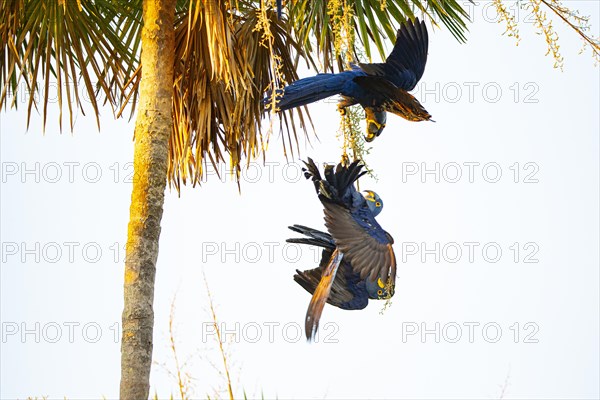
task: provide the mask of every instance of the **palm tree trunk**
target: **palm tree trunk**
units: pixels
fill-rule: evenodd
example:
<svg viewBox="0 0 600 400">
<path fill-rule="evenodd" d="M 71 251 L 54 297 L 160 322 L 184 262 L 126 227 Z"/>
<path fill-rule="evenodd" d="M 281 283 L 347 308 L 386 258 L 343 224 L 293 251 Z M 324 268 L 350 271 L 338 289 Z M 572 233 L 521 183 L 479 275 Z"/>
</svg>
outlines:
<svg viewBox="0 0 600 400">
<path fill-rule="evenodd" d="M 140 85 L 140 99 L 135 129 L 134 175 L 126 251 L 124 287 L 124 307 L 122 319 L 121 374 L 120 399 L 149 399 L 149 380 L 152 358 L 154 313 L 153 308 L 155 275 L 159 244 L 160 229 L 167 175 L 168 141 L 173 126 L 172 111 L 174 52 L 174 17 L 176 0 L 144 0 L 141 62 L 143 67 Z"/>
</svg>

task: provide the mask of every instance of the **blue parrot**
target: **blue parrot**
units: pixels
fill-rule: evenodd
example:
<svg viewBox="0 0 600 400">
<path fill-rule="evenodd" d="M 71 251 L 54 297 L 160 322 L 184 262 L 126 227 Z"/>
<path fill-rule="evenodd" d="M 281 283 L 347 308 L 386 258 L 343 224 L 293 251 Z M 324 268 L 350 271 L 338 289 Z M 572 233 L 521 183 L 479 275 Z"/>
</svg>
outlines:
<svg viewBox="0 0 600 400">
<path fill-rule="evenodd" d="M 428 46 L 428 34 L 426 25 L 417 18 L 414 23 L 409 18 L 398 31 L 394 48 L 384 63 L 361 63 L 352 66 L 352 69 L 338 73 L 323 73 L 296 81 L 287 86 L 280 92 L 277 106 L 281 111 L 309 104 L 340 93 L 342 97 L 338 104 L 338 108 L 343 115 L 346 107 L 359 104 L 365 109 L 367 130 L 366 139 L 369 143 L 381 134 L 386 124 L 387 112 L 393 113 L 411 121 L 431 121 L 431 116 L 419 102 L 408 91 L 412 90 L 423 75 L 427 58 Z"/>
<path fill-rule="evenodd" d="M 393 295 L 396 275 L 396 258 L 392 247 L 393 239 L 374 219 L 382 210 L 383 202 L 377 194 L 368 190 L 364 196 L 355 189 L 354 182 L 367 172 L 361 171 L 363 165 L 357 160 L 346 166 L 339 163 L 335 169 L 331 164 L 324 167 L 324 180 L 313 160 L 309 157 L 304 172 L 306 178 L 313 181 L 319 199 L 324 207 L 325 223 L 329 234 L 296 225 L 296 231 L 306 235 L 311 239 L 294 239 L 298 243 L 314 244 L 325 248 L 319 268 L 298 273 L 295 280 L 313 295 L 306 314 L 305 327 L 307 337 L 310 341 L 315 335 L 324 306 L 327 301 L 341 308 L 352 309 L 364 308 L 369 298 L 388 298 Z M 342 273 L 338 276 L 337 272 L 341 268 Z"/>
</svg>

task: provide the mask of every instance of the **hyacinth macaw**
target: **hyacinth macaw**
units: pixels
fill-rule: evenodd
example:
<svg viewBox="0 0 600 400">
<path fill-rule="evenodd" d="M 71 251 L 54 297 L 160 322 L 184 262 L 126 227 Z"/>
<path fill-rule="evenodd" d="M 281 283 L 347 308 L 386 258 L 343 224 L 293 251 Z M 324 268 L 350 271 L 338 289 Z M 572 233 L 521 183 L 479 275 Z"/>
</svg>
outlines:
<svg viewBox="0 0 600 400">
<path fill-rule="evenodd" d="M 309 237 L 291 240 L 297 243 L 313 244 L 324 248 L 323 255 L 319 268 L 302 272 L 298 271 L 295 280 L 313 295 L 306 314 L 305 327 L 307 337 L 310 341 L 316 333 L 321 315 L 326 302 L 347 309 L 360 309 L 365 307 L 369 298 L 379 299 L 392 297 L 394 291 L 396 268 L 396 258 L 392 247 L 393 239 L 374 219 L 381 212 L 383 205 L 381 198 L 372 191 L 368 191 L 363 195 L 354 188 L 354 182 L 367 172 L 361 172 L 363 165 L 357 160 L 346 166 L 339 163 L 336 168 L 330 165 L 325 167 L 323 179 L 313 160 L 309 158 L 304 173 L 306 178 L 312 180 L 324 209 L 325 223 L 329 234 L 297 225 L 292 229 Z"/>
<path fill-rule="evenodd" d="M 387 111 L 411 121 L 431 121 L 431 116 L 414 96 L 407 92 L 412 90 L 423 75 L 428 53 L 428 33 L 425 23 L 417 18 L 414 22 L 408 19 L 398 31 L 394 48 L 384 63 L 361 63 L 352 66 L 352 69 L 338 73 L 323 73 L 296 81 L 287 86 L 280 92 L 277 107 L 281 110 L 286 110 L 315 102 L 340 93 L 342 97 L 338 104 L 338 108 L 343 115 L 347 106 L 359 104 L 365 109 L 367 131 L 366 140 L 370 142 L 380 135 L 386 125 Z"/>
</svg>

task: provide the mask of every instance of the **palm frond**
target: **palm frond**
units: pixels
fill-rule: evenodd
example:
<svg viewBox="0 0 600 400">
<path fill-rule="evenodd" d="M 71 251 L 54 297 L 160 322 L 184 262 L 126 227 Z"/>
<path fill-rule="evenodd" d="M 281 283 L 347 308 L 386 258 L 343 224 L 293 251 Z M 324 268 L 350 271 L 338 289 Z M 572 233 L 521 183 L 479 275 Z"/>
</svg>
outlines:
<svg viewBox="0 0 600 400">
<path fill-rule="evenodd" d="M 123 14 L 122 3 L 108 0 L 80 1 L 53 0 L 49 1 L 15 0 L 0 2 L 0 37 L 2 41 L 0 49 L 0 107 L 17 107 L 19 103 L 19 86 L 25 84 L 29 126 L 32 108 L 38 109 L 38 103 L 42 104 L 44 129 L 46 124 L 48 103 L 56 100 L 60 112 L 59 121 L 62 130 L 62 118 L 63 102 L 68 106 L 70 125 L 72 130 L 74 112 L 78 107 L 84 113 L 84 102 L 90 102 L 99 126 L 99 91 L 105 99 L 113 107 L 123 87 L 123 79 L 135 61 L 127 44 L 122 43 L 114 25 L 116 16 Z"/>
<path fill-rule="evenodd" d="M 231 2 L 179 0 L 177 6 L 174 99 L 174 126 L 170 141 L 169 182 L 178 189 L 182 183 L 198 184 L 207 163 L 228 162 L 238 176 L 244 156 L 248 161 L 265 153 L 273 127 L 266 128 L 261 121 L 265 113 L 263 101 L 267 93 L 297 79 L 296 69 L 301 59 L 314 67 L 317 56 L 323 69 L 333 69 L 335 62 L 341 69 L 343 60 L 339 52 L 339 32 L 332 29 L 335 21 L 343 20 L 362 43 L 369 58 L 374 48 L 384 57 L 386 38 L 393 40 L 397 26 L 406 19 L 420 13 L 443 21 L 454 34 L 463 39 L 465 13 L 455 0 L 406 0 L 382 2 L 378 0 L 301 0 L 287 3 L 287 17 L 278 18 L 273 1 L 238 0 Z M 52 101 L 55 80 L 57 88 L 55 97 L 61 111 L 64 102 L 68 108 L 71 130 L 76 109 L 84 110 L 85 101 L 90 103 L 99 125 L 99 104 L 106 100 L 120 116 L 129 106 L 132 115 L 137 101 L 141 66 L 139 62 L 142 19 L 142 0 L 119 2 L 107 0 L 80 1 L 52 0 L 44 1 L 15 0 L 0 2 L 0 36 L 2 43 L 0 50 L 0 106 L 18 106 L 18 85 L 24 85 L 27 91 L 28 122 L 33 109 L 41 105 L 45 127 L 48 104 Z M 299 132 L 306 133 L 311 118 L 300 110 L 283 112 L 279 127 L 284 153 L 293 155 L 298 148 Z M 347 53 L 356 54 L 355 43 L 349 42 Z"/>
<path fill-rule="evenodd" d="M 297 79 L 295 58 L 305 53 L 289 33 L 289 27 L 279 20 L 275 12 L 268 12 L 272 49 L 266 47 L 260 27 L 260 9 L 249 2 L 243 4 L 244 10 L 229 8 L 225 3 L 193 1 L 187 14 L 182 14 L 176 28 L 176 61 L 174 93 L 174 129 L 170 143 L 169 180 L 177 189 L 189 179 L 194 186 L 200 181 L 206 163 L 228 162 L 238 177 L 243 157 L 249 160 L 263 154 L 268 142 L 261 129 L 261 120 L 264 114 L 263 98 L 271 83 L 280 79 L 291 81 Z M 286 148 L 293 151 L 293 143 L 297 144 L 297 132 L 293 125 L 288 131 Z M 271 56 L 277 60 L 277 71 L 273 71 Z M 306 133 L 304 117 L 300 112 L 301 127 Z"/>
<path fill-rule="evenodd" d="M 288 3 L 289 20 L 293 22 L 295 33 L 300 43 L 309 51 L 314 51 L 320 56 L 323 70 L 332 70 L 334 66 L 334 60 L 341 62 L 335 49 L 336 37 L 335 25 L 332 21 L 332 9 L 341 14 L 350 14 L 353 18 L 353 27 L 363 45 L 367 57 L 371 59 L 374 55 L 372 45 L 376 47 L 377 51 L 382 58 L 386 57 L 385 41 L 394 41 L 398 26 L 407 19 L 422 16 L 429 18 L 433 25 L 437 25 L 440 20 L 460 42 L 465 41 L 466 23 L 470 17 L 457 0 L 400 0 L 396 1 L 364 0 L 300 0 Z"/>
</svg>

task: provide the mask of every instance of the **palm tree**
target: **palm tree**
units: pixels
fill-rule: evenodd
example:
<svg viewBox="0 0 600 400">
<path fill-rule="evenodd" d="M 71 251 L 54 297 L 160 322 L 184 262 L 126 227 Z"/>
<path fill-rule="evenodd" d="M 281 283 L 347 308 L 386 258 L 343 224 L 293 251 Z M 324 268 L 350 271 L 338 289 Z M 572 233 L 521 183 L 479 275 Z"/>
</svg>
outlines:
<svg viewBox="0 0 600 400">
<path fill-rule="evenodd" d="M 164 194 L 167 182 L 178 190 L 182 184 L 199 184 L 205 165 L 228 161 L 238 177 L 244 160 L 262 156 L 267 147 L 272 129 L 262 129 L 264 93 L 296 79 L 296 68 L 300 60 L 327 70 L 342 68 L 349 59 L 357 58 L 360 47 L 370 59 L 375 50 L 383 57 L 385 53 L 384 42 L 395 38 L 395 28 L 408 17 L 427 16 L 434 25 L 444 24 L 459 41 L 465 40 L 467 13 L 456 0 L 407 0 L 391 1 L 369 0 L 300 0 L 287 2 L 286 17 L 280 19 L 274 11 L 275 0 L 250 1 L 154 0 L 113 1 L 109 0 L 5 0 L 0 3 L 0 105 L 16 107 L 19 84 L 28 88 L 27 109 L 28 120 L 40 94 L 45 128 L 50 82 L 55 79 L 58 88 L 59 123 L 62 129 L 62 108 L 66 104 L 72 131 L 74 109 L 83 109 L 82 93 L 86 93 L 100 128 L 99 104 L 106 101 L 118 117 L 137 108 L 135 130 L 134 177 L 125 265 L 121 376 L 121 399 L 148 398 L 153 336 L 153 294 Z M 291 111 L 282 115 L 282 147 L 285 154 L 293 155 L 298 146 L 298 134 L 307 134 L 309 115 L 299 110 L 296 117 Z M 555 4 L 555 0 L 540 0 L 548 6 Z M 597 52 L 593 39 L 588 41 Z M 528 0 L 540 6 L 539 0 Z"/>
</svg>

